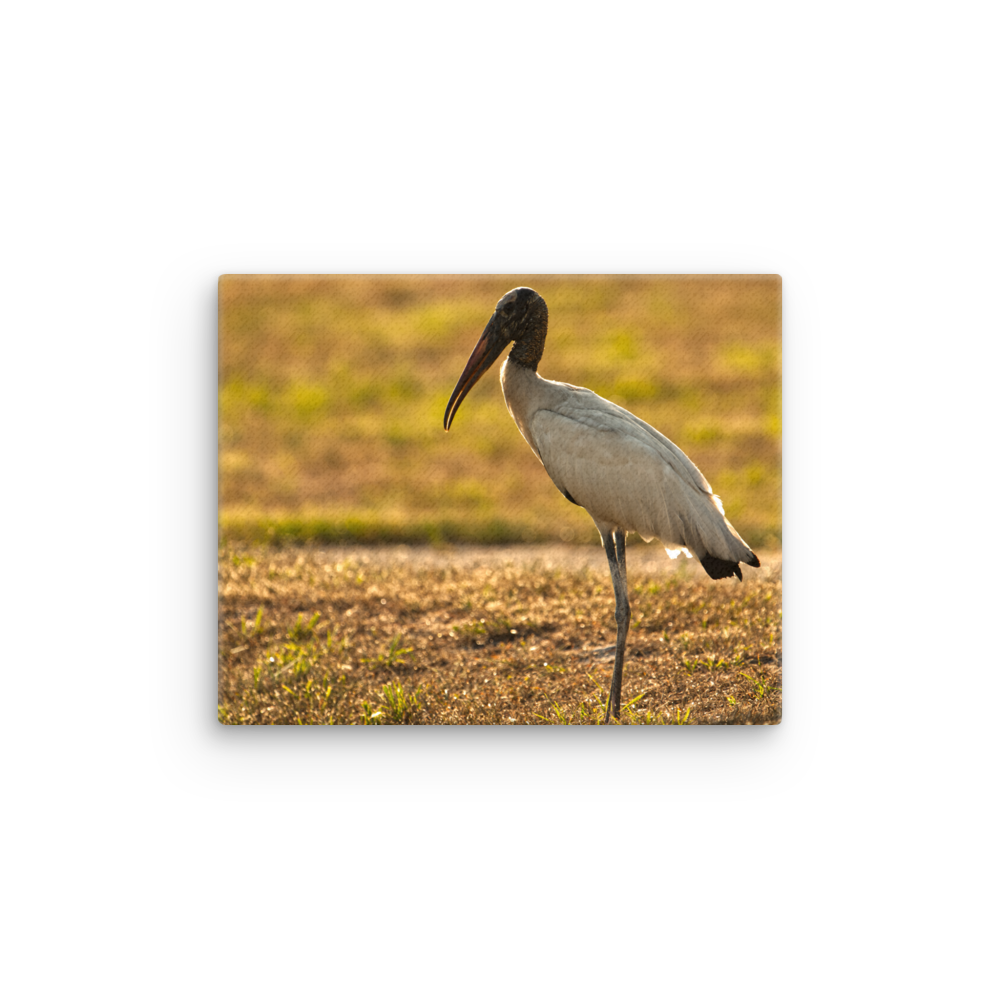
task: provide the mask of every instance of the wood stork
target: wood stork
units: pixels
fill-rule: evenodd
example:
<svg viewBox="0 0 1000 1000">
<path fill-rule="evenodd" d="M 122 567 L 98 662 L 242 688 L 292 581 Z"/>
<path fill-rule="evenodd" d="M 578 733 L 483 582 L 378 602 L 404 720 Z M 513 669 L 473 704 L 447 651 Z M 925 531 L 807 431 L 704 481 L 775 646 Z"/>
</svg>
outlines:
<svg viewBox="0 0 1000 1000">
<path fill-rule="evenodd" d="M 548 311 L 544 299 L 529 287 L 518 287 L 503 295 L 473 351 L 447 405 L 443 425 L 447 432 L 462 401 L 510 342 L 514 344 L 501 369 L 500 380 L 506 405 L 523 437 L 566 500 L 585 508 L 599 531 L 610 568 L 615 596 L 617 633 L 615 661 L 605 719 L 619 718 L 625 646 L 631 615 L 627 594 L 625 533 L 636 530 L 646 541 L 659 537 L 671 557 L 695 554 L 711 578 L 742 577 L 740 562 L 758 568 L 759 560 L 726 518 L 721 501 L 694 463 L 666 437 L 630 412 L 587 389 L 542 378 L 537 373 L 547 333 Z"/>
</svg>

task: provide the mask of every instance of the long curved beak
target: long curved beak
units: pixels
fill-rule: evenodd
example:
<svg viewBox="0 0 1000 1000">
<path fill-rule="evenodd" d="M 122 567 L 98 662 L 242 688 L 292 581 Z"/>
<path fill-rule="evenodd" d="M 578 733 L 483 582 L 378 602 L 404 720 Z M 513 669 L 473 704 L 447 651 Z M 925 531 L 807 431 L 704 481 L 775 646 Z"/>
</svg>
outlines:
<svg viewBox="0 0 1000 1000">
<path fill-rule="evenodd" d="M 444 430 L 449 429 L 460 404 L 478 381 L 500 355 L 508 343 L 499 333 L 499 325 L 494 314 L 484 330 L 466 365 L 464 370 L 458 381 L 447 405 L 444 420 Z"/>
</svg>

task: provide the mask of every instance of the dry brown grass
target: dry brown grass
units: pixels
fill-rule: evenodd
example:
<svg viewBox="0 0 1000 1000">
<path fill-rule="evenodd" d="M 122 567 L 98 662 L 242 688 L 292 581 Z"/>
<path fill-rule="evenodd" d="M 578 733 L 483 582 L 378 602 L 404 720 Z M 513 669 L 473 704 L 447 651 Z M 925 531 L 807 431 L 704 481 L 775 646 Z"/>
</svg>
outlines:
<svg viewBox="0 0 1000 1000">
<path fill-rule="evenodd" d="M 303 549 L 228 549 L 220 553 L 219 718 L 227 724 L 491 724 L 594 723 L 602 721 L 613 660 L 594 651 L 615 642 L 614 598 L 603 555 L 597 545 L 585 555 L 569 546 L 550 555 L 516 547 L 491 551 L 315 548 Z M 773 724 L 781 719 L 781 555 L 762 553 L 762 570 L 745 569 L 746 580 L 710 581 L 695 562 L 670 562 L 658 546 L 630 547 L 630 597 L 633 615 L 624 676 L 622 723 Z"/>
</svg>

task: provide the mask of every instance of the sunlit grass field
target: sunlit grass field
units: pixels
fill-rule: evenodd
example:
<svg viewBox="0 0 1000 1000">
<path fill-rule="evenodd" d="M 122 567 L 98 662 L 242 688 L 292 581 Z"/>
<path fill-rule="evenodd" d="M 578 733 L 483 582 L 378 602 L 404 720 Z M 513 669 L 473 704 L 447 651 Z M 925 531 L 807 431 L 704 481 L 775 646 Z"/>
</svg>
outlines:
<svg viewBox="0 0 1000 1000">
<path fill-rule="evenodd" d="M 678 443 L 705 473 L 742 536 L 763 555 L 762 570 L 746 569 L 746 581 L 710 581 L 697 564 L 675 563 L 632 542 L 632 624 L 626 661 L 622 722 L 664 724 L 774 723 L 781 719 L 781 287 L 777 277 L 226 277 L 220 280 L 219 465 L 220 525 L 219 719 L 227 724 L 590 723 L 602 721 L 615 634 L 613 593 L 592 520 L 558 493 L 504 408 L 497 364 L 465 400 L 449 434 L 442 427 L 445 404 L 500 295 L 521 283 L 535 288 L 549 303 L 550 326 L 540 375 L 588 387 L 627 407 Z M 529 565 L 521 547 L 494 548 L 474 564 L 451 543 L 587 542 L 597 563 L 570 571 L 567 546 L 554 564 Z M 429 549 L 368 548 L 346 556 L 329 544 L 432 543 Z"/>
<path fill-rule="evenodd" d="M 536 548 L 483 546 L 477 550 L 371 546 L 354 549 L 265 545 L 227 548 L 219 557 L 219 721 L 227 724 L 383 725 L 388 724 L 601 724 L 606 707 L 616 631 L 612 584 L 599 547 L 585 565 L 570 554 L 581 547 L 563 546 L 543 557 Z M 762 569 L 746 569 L 744 581 L 711 581 L 696 562 L 639 549 L 630 578 L 632 621 L 624 673 L 622 724 L 775 724 L 781 721 L 781 560 L 776 553 L 761 552 Z"/>
<path fill-rule="evenodd" d="M 498 383 L 499 362 L 471 392 L 448 434 L 441 427 L 446 402 L 500 295 L 519 284 L 531 285 L 547 300 L 550 320 L 541 376 L 585 386 L 627 407 L 671 438 L 697 463 L 725 504 L 727 515 L 752 547 L 777 549 L 781 542 L 781 285 L 778 277 L 511 276 L 223 277 L 219 286 L 219 511 L 221 544 L 304 542 L 479 542 L 560 541 L 596 543 L 598 535 L 588 515 L 559 494 L 509 418 Z"/>
</svg>

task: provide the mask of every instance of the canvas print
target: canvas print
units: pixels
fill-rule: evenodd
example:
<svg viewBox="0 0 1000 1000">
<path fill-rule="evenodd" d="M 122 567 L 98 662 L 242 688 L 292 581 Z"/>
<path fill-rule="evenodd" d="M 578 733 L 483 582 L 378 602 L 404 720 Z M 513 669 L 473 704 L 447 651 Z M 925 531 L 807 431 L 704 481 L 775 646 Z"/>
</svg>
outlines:
<svg viewBox="0 0 1000 1000">
<path fill-rule="evenodd" d="M 782 714 L 781 491 L 781 279 L 773 275 L 632 276 L 628 275 L 225 275 L 219 281 L 219 721 L 225 724 L 415 725 L 731 725 L 779 723 Z"/>
</svg>

